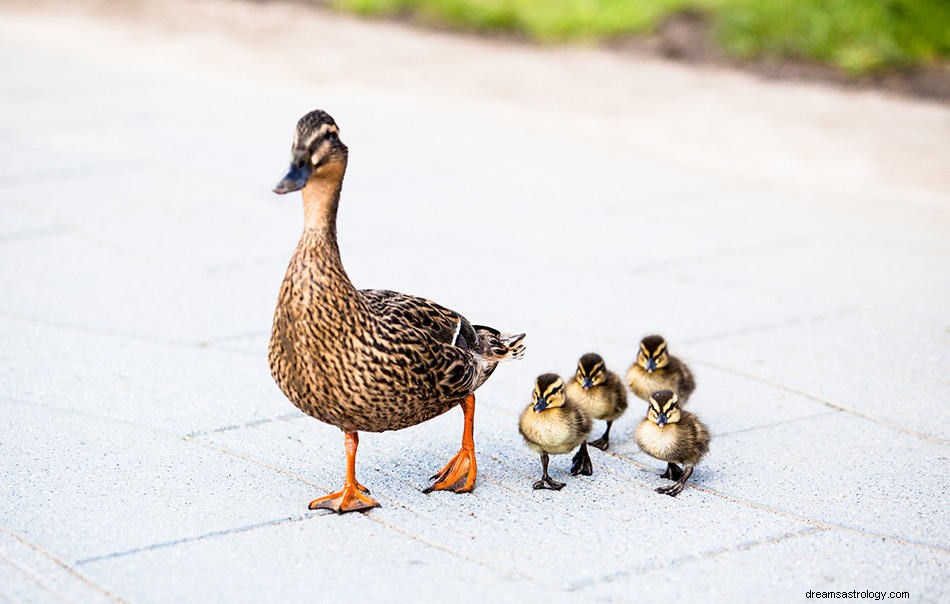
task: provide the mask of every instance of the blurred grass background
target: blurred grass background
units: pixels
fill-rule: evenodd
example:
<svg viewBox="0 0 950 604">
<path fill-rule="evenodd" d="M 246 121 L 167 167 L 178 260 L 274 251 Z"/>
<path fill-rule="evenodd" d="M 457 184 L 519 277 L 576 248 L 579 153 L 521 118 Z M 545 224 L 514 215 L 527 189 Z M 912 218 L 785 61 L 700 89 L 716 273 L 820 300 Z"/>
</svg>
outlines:
<svg viewBox="0 0 950 604">
<path fill-rule="evenodd" d="M 796 59 L 820 62 L 856 76 L 933 64 L 950 56 L 950 0 L 330 0 L 335 8 L 365 15 L 405 15 L 431 23 L 472 31 L 517 33 L 541 42 L 602 41 L 653 33 L 668 19 L 682 13 L 701 14 L 709 21 L 714 42 L 724 54 L 740 59 Z"/>
</svg>

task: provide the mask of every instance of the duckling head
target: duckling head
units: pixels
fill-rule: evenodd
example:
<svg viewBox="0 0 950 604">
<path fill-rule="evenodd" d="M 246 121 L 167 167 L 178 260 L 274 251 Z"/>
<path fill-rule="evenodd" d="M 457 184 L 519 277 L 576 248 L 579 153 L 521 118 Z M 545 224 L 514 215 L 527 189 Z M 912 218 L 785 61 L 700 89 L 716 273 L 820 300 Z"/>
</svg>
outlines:
<svg viewBox="0 0 950 604">
<path fill-rule="evenodd" d="M 562 379 L 559 375 L 551 373 L 546 373 L 538 376 L 532 395 L 533 407 L 534 412 L 539 413 L 549 408 L 555 408 L 564 405 L 565 401 L 565 395 L 563 389 L 564 385 Z"/>
<path fill-rule="evenodd" d="M 650 408 L 648 409 L 647 418 L 662 427 L 668 424 L 674 424 L 680 421 L 680 413 L 677 396 L 672 390 L 660 390 L 652 394 L 650 398 Z"/>
<path fill-rule="evenodd" d="M 588 390 L 593 387 L 602 384 L 606 379 L 606 373 L 604 360 L 598 353 L 586 353 L 579 359 L 575 379 L 584 390 Z"/>
<path fill-rule="evenodd" d="M 644 369 L 649 372 L 653 372 L 657 369 L 665 367 L 669 363 L 669 359 L 667 351 L 667 344 L 664 338 L 658 335 L 650 335 L 641 340 L 637 360 L 638 364 Z"/>
<path fill-rule="evenodd" d="M 345 166 L 349 149 L 340 141 L 338 127 L 332 117 L 322 110 L 315 110 L 305 115 L 298 121 L 291 149 L 291 162 L 288 172 L 274 188 L 274 192 L 283 194 L 301 189 L 312 179 L 320 177 L 332 169 L 339 170 Z"/>
</svg>

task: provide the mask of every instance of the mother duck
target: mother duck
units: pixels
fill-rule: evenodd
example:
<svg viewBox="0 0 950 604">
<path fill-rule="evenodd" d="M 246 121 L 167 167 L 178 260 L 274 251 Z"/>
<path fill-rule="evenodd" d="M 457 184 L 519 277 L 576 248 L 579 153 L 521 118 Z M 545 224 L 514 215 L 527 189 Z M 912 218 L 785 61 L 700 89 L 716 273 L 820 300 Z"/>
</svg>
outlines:
<svg viewBox="0 0 950 604">
<path fill-rule="evenodd" d="M 273 190 L 281 195 L 302 189 L 305 226 L 282 283 L 275 312 L 268 356 L 272 375 L 283 393 L 303 412 L 344 431 L 347 466 L 343 490 L 311 501 L 309 509 L 329 509 L 339 513 L 369 509 L 380 505 L 356 479 L 355 464 L 359 432 L 397 430 L 426 421 L 460 404 L 465 415 L 460 452 L 432 477 L 433 482 L 426 490 L 472 491 L 477 478 L 473 435 L 474 391 L 486 381 L 500 360 L 522 358 L 524 334 L 508 335 L 488 327 L 472 325 L 464 316 L 426 299 L 386 290 L 357 290 L 344 271 L 337 242 L 336 218 L 348 153 L 334 119 L 319 109 L 303 116 L 296 126 L 289 171 Z"/>
</svg>

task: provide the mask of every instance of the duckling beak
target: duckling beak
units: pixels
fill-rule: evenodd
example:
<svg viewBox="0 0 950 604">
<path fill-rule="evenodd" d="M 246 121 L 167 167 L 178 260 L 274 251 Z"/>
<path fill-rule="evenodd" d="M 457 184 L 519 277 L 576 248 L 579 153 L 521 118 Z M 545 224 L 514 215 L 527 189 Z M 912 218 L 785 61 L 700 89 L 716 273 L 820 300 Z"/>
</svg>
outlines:
<svg viewBox="0 0 950 604">
<path fill-rule="evenodd" d="M 662 413 L 659 413 L 656 421 L 657 425 L 661 427 L 666 425 L 668 422 L 666 414 Z"/>
<path fill-rule="evenodd" d="M 647 360 L 646 369 L 649 372 L 653 372 L 656 368 L 656 364 L 655 359 L 651 358 Z"/>
<path fill-rule="evenodd" d="M 591 388 L 592 386 L 592 381 L 590 377 L 585 377 L 584 379 L 583 377 L 582 385 L 581 383 L 582 388 L 586 390 Z"/>
<path fill-rule="evenodd" d="M 312 167 L 309 162 L 304 162 L 300 167 L 292 163 L 287 173 L 280 182 L 279 181 L 272 191 L 279 194 L 284 194 L 301 189 L 307 184 L 312 172 Z"/>
<path fill-rule="evenodd" d="M 533 412 L 539 413 L 546 409 L 547 405 L 547 400 L 544 398 L 540 398 L 536 403 L 533 408 Z"/>
</svg>

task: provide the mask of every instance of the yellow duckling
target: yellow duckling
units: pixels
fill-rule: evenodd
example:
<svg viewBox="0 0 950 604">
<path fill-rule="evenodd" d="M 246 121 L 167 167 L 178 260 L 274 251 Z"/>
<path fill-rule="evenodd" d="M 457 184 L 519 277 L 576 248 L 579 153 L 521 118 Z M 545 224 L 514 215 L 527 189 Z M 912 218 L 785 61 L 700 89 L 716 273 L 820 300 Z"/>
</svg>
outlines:
<svg viewBox="0 0 950 604">
<path fill-rule="evenodd" d="M 653 457 L 668 462 L 667 469 L 661 476 L 676 481 L 673 485 L 658 488 L 657 492 L 673 496 L 678 495 L 683 489 L 694 468 L 709 450 L 710 435 L 708 429 L 694 414 L 680 410 L 677 395 L 670 390 L 661 390 L 652 394 L 647 415 L 637 428 L 635 435 L 637 443 L 642 450 Z M 685 466 L 681 469 L 677 464 Z"/>
<path fill-rule="evenodd" d="M 606 429 L 601 437 L 587 444 L 605 451 L 609 445 L 609 435 L 612 423 L 622 415 L 627 407 L 627 399 L 626 388 L 616 374 L 606 369 L 604 359 L 598 353 L 588 353 L 580 357 L 574 379 L 567 384 L 566 393 L 569 398 L 584 407 L 592 419 L 606 420 Z"/>
<path fill-rule="evenodd" d="M 583 408 L 565 395 L 563 382 L 560 376 L 552 373 L 546 373 L 538 376 L 532 396 L 532 402 L 520 417 L 519 430 L 527 446 L 540 454 L 543 477 L 532 485 L 534 489 L 545 489 L 558 490 L 564 487 L 564 483 L 554 481 L 548 474 L 549 454 L 567 454 L 580 444 L 579 450 L 572 459 L 571 475 L 592 475 L 592 466 L 586 445 L 586 439 L 591 429 L 591 420 Z"/>
<path fill-rule="evenodd" d="M 634 394 L 645 401 L 649 401 L 653 392 L 670 389 L 678 395 L 680 407 L 684 405 L 696 387 L 692 372 L 681 360 L 669 354 L 667 344 L 664 338 L 658 335 L 644 337 L 640 344 L 637 358 L 627 373 L 627 382 Z"/>
</svg>

